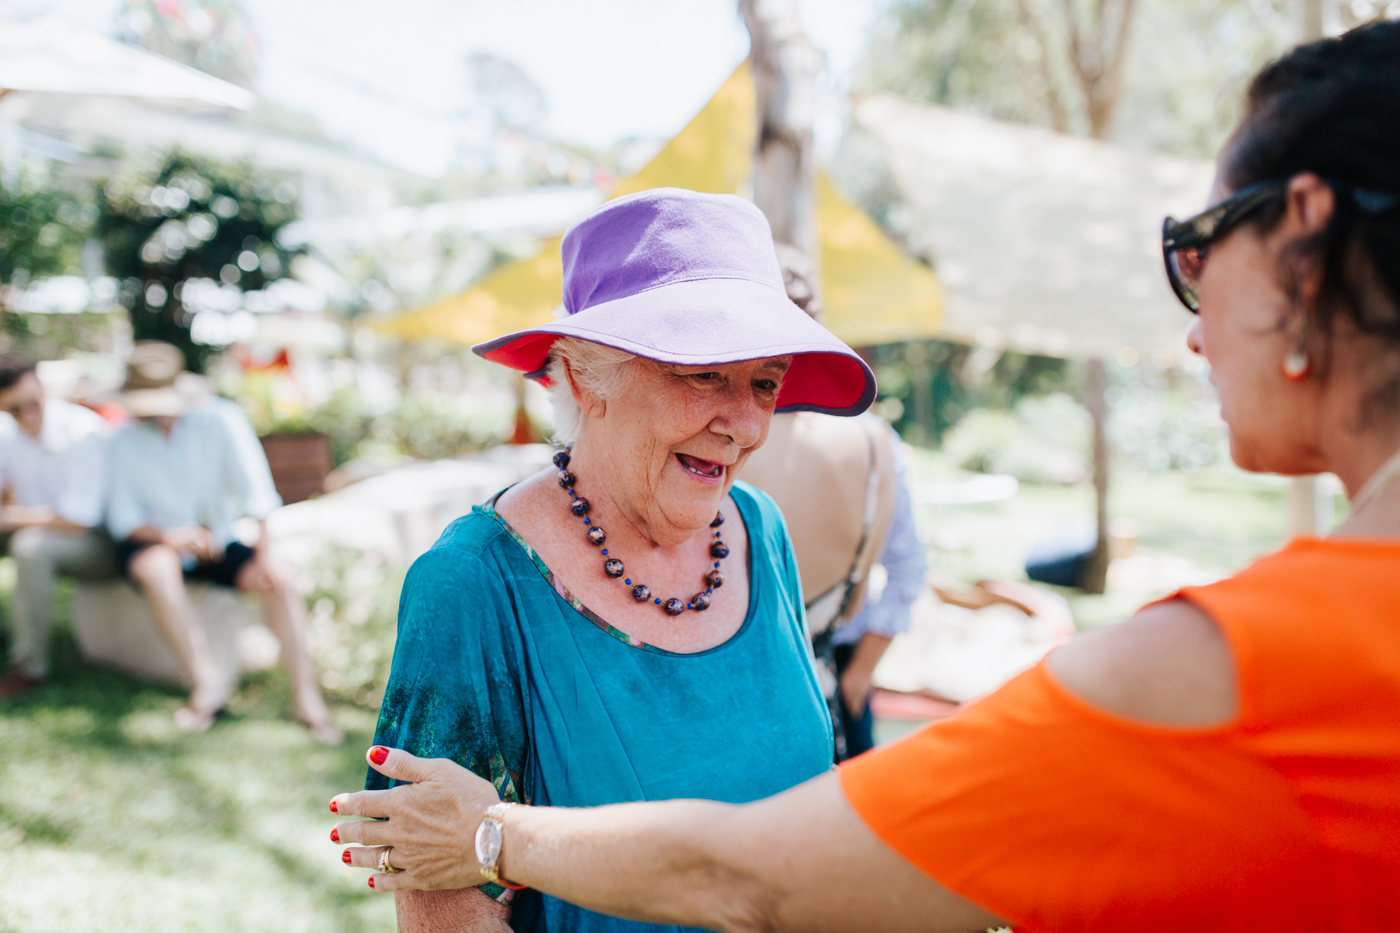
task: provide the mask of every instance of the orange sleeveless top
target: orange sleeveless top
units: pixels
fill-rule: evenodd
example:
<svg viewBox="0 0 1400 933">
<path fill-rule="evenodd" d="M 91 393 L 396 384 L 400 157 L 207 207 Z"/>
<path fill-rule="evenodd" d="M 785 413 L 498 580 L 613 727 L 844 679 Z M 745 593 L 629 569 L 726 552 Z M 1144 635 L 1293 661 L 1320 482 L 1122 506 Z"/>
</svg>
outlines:
<svg viewBox="0 0 1400 933">
<path fill-rule="evenodd" d="M 1237 661 L 1240 715 L 1227 726 L 1203 730 L 1161 727 L 1126 719 L 1080 700 L 1055 682 L 1042 663 L 944 722 L 843 765 L 840 777 L 849 802 L 881 839 L 940 883 L 1025 930 L 1136 933 L 1191 930 L 1350 931 L 1390 929 L 1400 925 L 1400 543 L 1299 539 L 1230 580 L 1180 591 L 1221 626 Z"/>
</svg>

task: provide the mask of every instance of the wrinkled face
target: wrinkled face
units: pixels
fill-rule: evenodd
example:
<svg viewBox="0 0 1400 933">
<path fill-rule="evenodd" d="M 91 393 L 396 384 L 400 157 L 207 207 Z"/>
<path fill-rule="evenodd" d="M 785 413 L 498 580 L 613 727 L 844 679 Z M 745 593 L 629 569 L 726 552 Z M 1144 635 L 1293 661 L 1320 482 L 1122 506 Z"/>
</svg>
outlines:
<svg viewBox="0 0 1400 933">
<path fill-rule="evenodd" d="M 45 393 L 36 375 L 30 372 L 21 377 L 14 385 L 0 393 L 0 410 L 9 413 L 16 421 L 23 432 L 30 437 L 37 439 L 42 430 Z"/>
<path fill-rule="evenodd" d="M 636 374 L 622 396 L 605 402 L 600 415 L 587 404 L 578 446 L 587 446 L 590 460 L 604 464 L 617 487 L 608 491 L 656 532 L 700 529 L 710 523 L 745 459 L 764 442 L 789 359 L 779 358 L 702 367 L 684 367 L 638 360 Z"/>
<path fill-rule="evenodd" d="M 1232 458 L 1243 469 L 1260 472 L 1316 472 L 1317 378 L 1301 382 L 1290 381 L 1283 373 L 1283 359 L 1300 344 L 1302 316 L 1281 281 L 1280 258 L 1284 246 L 1297 231 L 1291 203 L 1288 215 L 1272 232 L 1261 234 L 1257 227 L 1246 222 L 1211 245 L 1199 283 L 1200 311 L 1188 334 L 1188 346 L 1207 359 L 1229 432 Z M 1210 202 L 1215 203 L 1229 195 L 1218 180 Z"/>
</svg>

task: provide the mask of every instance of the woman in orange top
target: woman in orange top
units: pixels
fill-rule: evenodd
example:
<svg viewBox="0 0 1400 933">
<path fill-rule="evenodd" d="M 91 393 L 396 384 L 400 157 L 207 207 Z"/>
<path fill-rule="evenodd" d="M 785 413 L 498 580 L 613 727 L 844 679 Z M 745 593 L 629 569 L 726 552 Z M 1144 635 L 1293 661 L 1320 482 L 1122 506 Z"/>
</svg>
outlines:
<svg viewBox="0 0 1400 933">
<path fill-rule="evenodd" d="M 353 865 L 382 867 L 370 880 L 377 891 L 481 884 L 480 868 L 602 912 L 728 930 L 951 930 L 1011 924 L 1026 930 L 1363 930 L 1389 928 L 1400 914 L 1400 128 L 1400 23 L 1385 23 L 1297 49 L 1255 77 L 1245 118 L 1222 154 L 1211 211 L 1163 230 L 1171 283 L 1196 318 L 1188 342 L 1211 363 L 1236 462 L 1247 470 L 1293 474 L 1336 472 L 1352 496 L 1352 515 L 1329 539 L 1299 539 L 1227 582 L 1182 591 L 1120 625 L 1086 634 L 955 717 L 769 800 L 743 806 L 679 801 L 573 810 L 520 807 L 481 815 L 496 800 L 490 786 L 454 766 L 375 748 L 369 757 L 383 773 L 420 783 L 386 792 L 340 795 L 331 806 L 343 815 L 388 816 L 388 823 L 348 822 L 336 827 Z M 478 859 L 462 851 L 476 829 Z"/>
</svg>

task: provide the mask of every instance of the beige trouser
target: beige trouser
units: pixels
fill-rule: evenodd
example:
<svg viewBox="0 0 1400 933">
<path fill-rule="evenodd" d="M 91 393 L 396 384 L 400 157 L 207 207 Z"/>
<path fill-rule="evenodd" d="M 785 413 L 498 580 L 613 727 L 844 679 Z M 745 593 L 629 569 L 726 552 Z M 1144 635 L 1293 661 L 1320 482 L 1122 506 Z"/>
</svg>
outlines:
<svg viewBox="0 0 1400 933">
<path fill-rule="evenodd" d="M 39 527 L 27 527 L 7 535 L 0 543 L 16 562 L 17 578 L 14 599 L 14 628 L 10 663 L 32 679 L 44 679 L 48 673 L 48 648 L 51 629 L 54 585 L 57 574 L 88 578 L 110 577 L 116 573 L 114 546 L 105 533 L 94 531 L 79 532 Z"/>
</svg>

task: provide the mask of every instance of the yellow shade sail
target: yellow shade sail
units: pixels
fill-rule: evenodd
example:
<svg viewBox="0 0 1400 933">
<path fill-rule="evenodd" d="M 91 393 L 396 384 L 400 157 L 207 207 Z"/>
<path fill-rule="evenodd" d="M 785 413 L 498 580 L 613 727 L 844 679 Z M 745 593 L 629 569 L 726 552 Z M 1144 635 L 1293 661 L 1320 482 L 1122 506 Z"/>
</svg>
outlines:
<svg viewBox="0 0 1400 933">
<path fill-rule="evenodd" d="M 501 335 L 551 321 L 553 309 L 560 304 L 562 283 L 561 236 L 553 237 L 543 243 L 541 252 L 533 258 L 509 263 L 492 272 L 467 291 L 374 325 L 376 332 L 409 341 L 435 339 L 470 345 L 487 341 Z"/>
<path fill-rule="evenodd" d="M 825 303 L 824 324 L 846 343 L 857 346 L 930 337 L 938 331 L 943 316 L 940 285 L 930 269 L 902 253 L 864 213 L 841 197 L 824 174 L 818 174 L 818 222 Z M 469 345 L 549 321 L 562 296 L 561 236 L 545 241 L 538 256 L 503 266 L 465 292 L 375 326 L 377 331 L 407 340 L 440 339 Z M 672 186 L 713 193 L 746 193 L 750 182 L 756 130 L 754 89 L 748 65 L 742 63 L 695 118 L 637 173 L 617 183 L 609 198 L 657 187 Z"/>
<path fill-rule="evenodd" d="M 943 318 L 943 298 L 941 286 L 931 268 L 902 252 L 869 216 L 841 196 L 824 172 L 817 172 L 817 222 L 819 235 L 824 309 L 821 322 L 849 346 L 863 346 L 932 338 L 940 331 Z"/>
<path fill-rule="evenodd" d="M 711 193 L 733 194 L 747 191 L 752 172 L 752 160 L 756 140 L 755 95 L 749 67 L 747 62 L 741 64 L 700 112 L 637 173 L 620 181 L 608 195 L 612 198 L 652 188 L 670 186 Z"/>
</svg>

